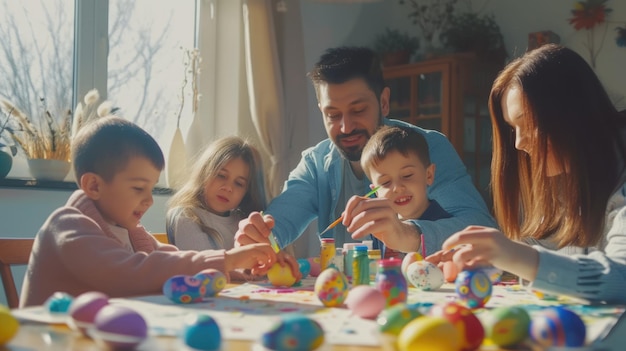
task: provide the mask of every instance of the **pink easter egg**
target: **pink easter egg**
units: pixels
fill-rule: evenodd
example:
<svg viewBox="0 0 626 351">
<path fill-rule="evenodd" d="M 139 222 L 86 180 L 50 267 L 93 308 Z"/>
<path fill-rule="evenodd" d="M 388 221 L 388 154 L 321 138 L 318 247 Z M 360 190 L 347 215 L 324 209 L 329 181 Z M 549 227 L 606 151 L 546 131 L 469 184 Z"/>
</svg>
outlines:
<svg viewBox="0 0 626 351">
<path fill-rule="evenodd" d="M 320 275 L 321 271 L 321 267 L 320 258 L 318 257 L 311 257 L 307 259 L 309 261 L 310 265 L 310 270 L 309 275 L 313 277 L 317 277 Z"/>
<path fill-rule="evenodd" d="M 365 285 L 357 285 L 350 290 L 345 301 L 346 306 L 356 315 L 362 318 L 371 319 L 376 318 L 381 311 L 385 308 L 386 302 L 386 298 L 379 290 L 374 287 Z"/>
<path fill-rule="evenodd" d="M 70 323 L 71 328 L 78 331 L 86 335 L 86 330 L 93 325 L 95 317 L 99 310 L 109 304 L 109 298 L 106 294 L 99 292 L 87 292 L 80 295 L 73 300 L 69 308 L 68 313 L 71 316 Z"/>
</svg>

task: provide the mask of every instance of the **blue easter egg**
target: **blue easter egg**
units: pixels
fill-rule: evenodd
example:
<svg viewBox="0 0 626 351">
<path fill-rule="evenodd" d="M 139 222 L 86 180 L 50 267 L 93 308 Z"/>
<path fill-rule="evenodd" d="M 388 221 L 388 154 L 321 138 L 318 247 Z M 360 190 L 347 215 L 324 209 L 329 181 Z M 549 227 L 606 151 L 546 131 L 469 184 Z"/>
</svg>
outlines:
<svg viewBox="0 0 626 351">
<path fill-rule="evenodd" d="M 214 269 L 207 269 L 202 271 L 193 277 L 201 282 L 200 293 L 205 297 L 212 297 L 216 296 L 219 292 L 223 290 L 227 283 L 227 279 L 225 275 L 221 271 Z"/>
<path fill-rule="evenodd" d="M 319 347 L 324 341 L 324 332 L 320 324 L 316 321 L 303 315 L 298 314 L 284 315 L 280 321 L 273 326 L 270 330 L 262 335 L 262 345 L 269 349 L 277 351 L 304 351 L 313 350 Z"/>
<path fill-rule="evenodd" d="M 70 295 L 64 292 L 56 292 L 48 298 L 44 304 L 50 313 L 58 313 L 60 314 L 67 313 L 72 302 L 74 298 Z"/>
<path fill-rule="evenodd" d="M 561 306 L 547 307 L 533 315 L 530 326 L 530 334 L 533 340 L 540 345 L 547 348 L 552 346 L 565 347 L 579 347 L 585 345 L 586 329 L 585 324 L 579 316 L 574 312 Z"/>
<path fill-rule="evenodd" d="M 221 333 L 218 325 L 214 319 L 207 315 L 198 315 L 187 321 L 183 331 L 182 338 L 185 344 L 191 348 L 196 350 L 209 351 L 219 350 L 221 346 Z"/>
<path fill-rule="evenodd" d="M 311 266 L 308 260 L 306 259 L 297 259 L 297 264 L 298 262 L 300 273 L 301 271 L 302 277 L 303 279 L 307 277 L 309 274 L 311 270 Z"/>
<path fill-rule="evenodd" d="M 459 273 L 455 282 L 455 290 L 460 300 L 468 307 L 473 309 L 483 307 L 490 299 L 492 292 L 492 283 L 488 275 L 481 270 L 467 270 Z"/>
<path fill-rule="evenodd" d="M 203 301 L 203 289 L 202 280 L 194 277 L 183 275 L 177 275 L 170 278 L 164 283 L 162 291 L 167 298 L 176 303 L 184 304 Z"/>
</svg>

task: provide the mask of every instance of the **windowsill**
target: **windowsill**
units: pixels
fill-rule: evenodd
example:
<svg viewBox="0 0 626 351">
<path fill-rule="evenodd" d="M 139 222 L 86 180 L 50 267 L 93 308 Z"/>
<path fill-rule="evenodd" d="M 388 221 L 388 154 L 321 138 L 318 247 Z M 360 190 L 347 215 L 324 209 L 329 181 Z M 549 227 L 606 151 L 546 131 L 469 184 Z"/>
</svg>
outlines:
<svg viewBox="0 0 626 351">
<path fill-rule="evenodd" d="M 0 180 L 0 188 L 34 189 L 41 190 L 58 190 L 67 191 L 65 190 L 73 191 L 78 189 L 76 182 L 62 181 L 52 181 L 38 180 L 30 178 L 5 178 Z M 153 194 L 158 195 L 168 195 L 172 194 L 172 189 L 157 187 L 153 189 Z"/>
</svg>

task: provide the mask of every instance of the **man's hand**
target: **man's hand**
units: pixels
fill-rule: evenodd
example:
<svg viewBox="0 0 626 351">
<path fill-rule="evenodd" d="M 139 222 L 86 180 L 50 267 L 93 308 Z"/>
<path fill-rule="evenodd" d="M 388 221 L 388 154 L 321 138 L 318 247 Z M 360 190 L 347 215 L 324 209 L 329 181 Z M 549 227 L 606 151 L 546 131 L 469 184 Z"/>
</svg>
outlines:
<svg viewBox="0 0 626 351">
<path fill-rule="evenodd" d="M 235 246 L 242 246 L 257 243 L 270 243 L 268 238 L 274 225 L 274 218 L 270 215 L 262 215 L 258 212 L 251 212 L 249 216 L 239 222 L 239 228 L 235 235 Z"/>
</svg>

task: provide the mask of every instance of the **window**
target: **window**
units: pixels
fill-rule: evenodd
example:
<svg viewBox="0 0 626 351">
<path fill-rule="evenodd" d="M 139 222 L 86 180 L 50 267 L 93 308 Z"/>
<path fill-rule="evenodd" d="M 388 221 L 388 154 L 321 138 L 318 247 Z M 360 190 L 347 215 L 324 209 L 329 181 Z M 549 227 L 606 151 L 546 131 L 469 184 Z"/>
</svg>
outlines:
<svg viewBox="0 0 626 351">
<path fill-rule="evenodd" d="M 57 116 L 73 109 L 86 92 L 94 88 L 120 109 L 120 115 L 140 125 L 158 141 L 166 156 L 175 128 L 178 114 L 182 107 L 181 126 L 189 128 L 191 106 L 191 86 L 186 85 L 184 104 L 181 99 L 186 71 L 184 60 L 186 50 L 192 50 L 196 45 L 196 0 L 21 0 L 0 0 L 4 12 L 0 16 L 0 76 L 0 95 L 17 105 L 35 122 L 43 110 L 39 108 L 43 96 L 48 109 Z M 14 164 L 9 177 L 30 177 L 24 156 L 17 155 L 14 159 Z"/>
</svg>

